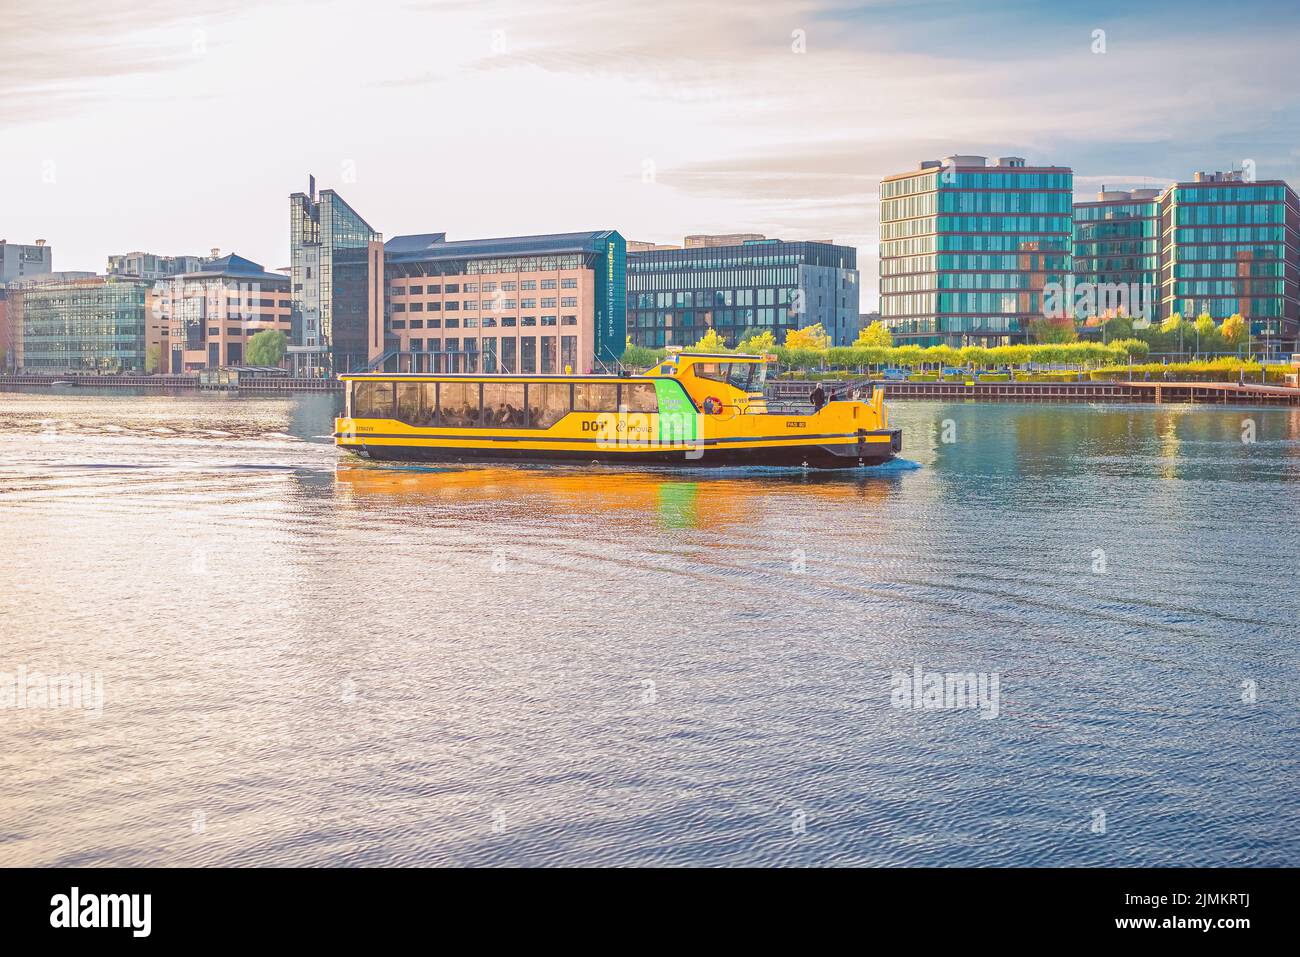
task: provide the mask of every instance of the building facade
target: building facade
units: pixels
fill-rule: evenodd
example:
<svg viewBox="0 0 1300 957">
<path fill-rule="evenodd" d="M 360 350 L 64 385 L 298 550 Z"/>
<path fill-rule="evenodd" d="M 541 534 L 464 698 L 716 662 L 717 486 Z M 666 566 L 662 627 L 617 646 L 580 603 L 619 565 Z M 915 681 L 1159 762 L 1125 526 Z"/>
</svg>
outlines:
<svg viewBox="0 0 1300 957">
<path fill-rule="evenodd" d="M 1055 283 L 1063 287 L 1071 274 L 1073 172 L 1066 166 L 1026 166 L 1023 158 L 956 155 L 921 163 L 918 169 L 886 178 L 881 185 L 880 288 L 882 318 L 897 344 L 993 345 L 1026 341 L 1032 324 L 1043 317 L 1044 288 Z"/>
<path fill-rule="evenodd" d="M 155 282 L 151 291 L 151 316 L 161 320 L 160 340 L 162 344 L 159 372 L 180 373 L 246 364 L 246 345 L 257 332 L 272 330 L 282 332 L 287 340 L 291 330 L 292 300 L 288 275 L 266 272 L 260 264 L 232 255 L 204 262 L 203 269 Z"/>
<path fill-rule="evenodd" d="M 822 324 L 836 346 L 850 344 L 857 337 L 860 287 L 855 248 L 826 243 L 788 242 L 776 239 L 750 240 L 731 245 L 716 245 L 697 240 L 689 248 L 649 250 L 628 254 L 628 332 L 634 344 L 654 348 L 671 345 L 691 346 L 712 327 L 732 346 L 752 333 L 771 331 L 779 345 L 790 330 Z"/>
<path fill-rule="evenodd" d="M 15 330 L 15 366 L 29 372 L 89 371 L 146 373 L 150 342 L 148 297 L 151 284 L 139 279 L 92 276 L 80 278 L 50 278 L 10 284 L 7 291 L 11 330 Z"/>
<path fill-rule="evenodd" d="M 1160 238 L 1160 318 L 1179 312 L 1189 320 L 1204 312 L 1220 320 L 1237 312 L 1248 320 L 1253 347 L 1272 354 L 1295 347 L 1300 319 L 1300 289 L 1296 270 L 1300 267 L 1300 207 L 1295 190 L 1281 180 L 1254 181 L 1239 172 L 1196 173 L 1193 181 L 1173 184 L 1158 199 Z"/>
<path fill-rule="evenodd" d="M 205 260 L 196 256 L 164 256 L 137 251 L 119 255 L 110 255 L 107 260 L 106 275 L 128 277 L 150 280 L 158 280 L 200 270 Z M 213 249 L 211 258 L 216 259 L 220 253 Z"/>
<path fill-rule="evenodd" d="M 1073 299 L 1075 318 L 1120 314 L 1142 318 L 1154 323 L 1159 321 L 1159 278 L 1160 266 L 1159 190 L 1106 191 L 1103 187 L 1095 202 L 1074 202 L 1072 264 L 1076 287 Z"/>
<path fill-rule="evenodd" d="M 369 362 L 371 329 L 383 315 L 383 238 L 333 190 L 322 190 L 318 200 L 313 179 L 309 193 L 293 193 L 290 198 L 291 284 L 293 304 L 289 357 L 295 375 L 324 375 L 364 370 Z"/>
<path fill-rule="evenodd" d="M 602 231 L 448 242 L 444 232 L 396 237 L 387 243 L 384 256 L 387 294 L 382 326 L 372 329 L 370 361 L 390 370 L 453 373 L 583 373 L 612 367 L 624 350 L 626 334 L 626 244 L 618 231 Z"/>
<path fill-rule="evenodd" d="M 0 285 L 29 279 L 52 271 L 52 248 L 46 244 L 44 240 L 38 240 L 32 245 L 13 244 L 0 239 Z"/>
</svg>

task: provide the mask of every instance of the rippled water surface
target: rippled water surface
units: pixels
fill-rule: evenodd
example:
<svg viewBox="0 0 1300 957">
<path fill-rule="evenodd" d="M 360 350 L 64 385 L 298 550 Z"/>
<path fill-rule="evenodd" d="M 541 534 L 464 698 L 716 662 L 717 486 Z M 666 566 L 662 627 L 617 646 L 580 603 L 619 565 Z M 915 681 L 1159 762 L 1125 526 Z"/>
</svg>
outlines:
<svg viewBox="0 0 1300 957">
<path fill-rule="evenodd" d="M 894 403 L 906 460 L 881 470 L 847 473 L 382 468 L 338 455 L 328 440 L 335 399 L 0 392 L 0 695 L 0 864 L 1031 864 L 1295 864 L 1300 850 L 1296 748 L 1300 410 Z M 913 669 L 998 675 L 999 712 L 892 707 L 892 674 Z M 102 679 L 102 709 L 14 707 L 19 675 L 84 674 Z"/>
</svg>

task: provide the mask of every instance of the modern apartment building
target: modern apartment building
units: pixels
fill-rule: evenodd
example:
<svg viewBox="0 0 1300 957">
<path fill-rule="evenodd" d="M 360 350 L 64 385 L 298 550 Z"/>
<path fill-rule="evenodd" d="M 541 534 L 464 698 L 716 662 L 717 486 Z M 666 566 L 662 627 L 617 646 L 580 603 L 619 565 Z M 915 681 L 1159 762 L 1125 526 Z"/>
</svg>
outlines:
<svg viewBox="0 0 1300 957">
<path fill-rule="evenodd" d="M 333 190 L 322 190 L 318 200 L 313 177 L 308 193 L 295 193 L 290 196 L 291 277 L 293 316 L 288 354 L 295 375 L 327 375 L 364 369 L 368 363 L 370 331 L 383 315 L 384 239 Z"/>
<path fill-rule="evenodd" d="M 721 246 L 694 235 L 685 249 L 658 248 L 628 254 L 628 331 L 634 344 L 655 348 L 671 345 L 692 346 L 712 327 L 732 346 L 752 332 L 770 331 L 781 344 L 789 330 L 822 324 L 835 345 L 849 344 L 857 337 L 860 287 L 855 248 L 820 242 L 792 242 L 762 238 Z"/>
<path fill-rule="evenodd" d="M 1064 166 L 1027 166 L 1024 158 L 955 155 L 920 163 L 919 169 L 885 178 L 881 185 L 880 289 L 882 317 L 897 344 L 993 345 L 1026 340 L 1032 323 L 1043 317 L 1044 288 L 1064 283 L 1071 274 L 1073 170 Z"/>
<path fill-rule="evenodd" d="M 583 373 L 611 367 L 624 350 L 626 334 L 626 244 L 618 231 L 599 231 L 448 242 L 445 233 L 400 236 L 387 241 L 384 254 L 387 295 L 385 316 L 371 328 L 370 361 L 396 371 L 511 373 Z"/>
<path fill-rule="evenodd" d="M 0 240 L 0 285 L 32 278 L 52 271 L 52 248 L 43 240 L 38 239 L 33 245 L 26 245 L 10 243 L 5 240 Z"/>
<path fill-rule="evenodd" d="M 159 372 L 178 373 L 245 364 L 246 343 L 261 330 L 279 330 L 288 337 L 291 331 L 292 300 L 288 275 L 268 272 L 259 264 L 233 254 L 218 259 L 205 261 L 199 270 L 156 282 L 151 291 L 151 316 L 161 320 L 161 341 L 163 345 Z"/>
<path fill-rule="evenodd" d="M 110 255 L 107 260 L 106 275 L 138 278 L 149 280 L 159 280 L 201 269 L 204 260 L 196 256 L 164 256 L 137 251 L 119 255 Z M 212 250 L 211 258 L 216 259 L 219 255 L 219 250 Z"/>
<path fill-rule="evenodd" d="M 1119 314 L 1143 318 L 1154 323 L 1159 321 L 1159 263 L 1160 257 L 1159 190 L 1106 191 L 1104 187 L 1095 201 L 1074 203 L 1072 264 L 1076 289 L 1071 301 L 1076 307 L 1074 318 Z"/>
<path fill-rule="evenodd" d="M 1198 172 L 1192 181 L 1173 184 L 1161 193 L 1158 202 L 1160 254 L 1160 318 L 1179 312 L 1188 319 L 1206 311 L 1217 320 L 1238 313 L 1249 320 L 1252 346 L 1271 353 L 1295 347 L 1300 322 L 1300 287 L 1296 270 L 1300 269 L 1300 203 L 1295 190 L 1282 180 L 1253 181 L 1240 171 L 1228 172 Z"/>
<path fill-rule="evenodd" d="M 74 278 L 50 277 L 9 284 L 7 309 L 15 354 L 14 366 L 29 372 L 92 371 L 109 372 L 145 372 L 150 341 L 148 296 L 151 284 L 143 280 L 119 277 L 86 276 Z"/>
</svg>

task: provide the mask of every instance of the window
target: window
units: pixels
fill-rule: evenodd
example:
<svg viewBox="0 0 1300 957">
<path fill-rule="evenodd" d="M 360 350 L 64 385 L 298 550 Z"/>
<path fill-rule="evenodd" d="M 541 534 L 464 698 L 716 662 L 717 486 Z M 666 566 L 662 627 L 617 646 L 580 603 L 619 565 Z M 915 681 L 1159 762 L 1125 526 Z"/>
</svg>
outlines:
<svg viewBox="0 0 1300 957">
<path fill-rule="evenodd" d="M 420 302 L 415 302 L 410 304 L 409 311 L 413 313 L 418 312 L 424 312 L 424 304 Z"/>
<path fill-rule="evenodd" d="M 540 286 L 541 289 L 554 289 L 557 287 L 557 283 L 555 279 L 550 279 L 546 280 L 542 280 Z"/>
<path fill-rule="evenodd" d="M 574 278 L 563 278 L 560 284 L 561 288 L 570 289 L 577 288 L 577 280 Z"/>
<path fill-rule="evenodd" d="M 409 291 L 411 295 L 423 295 L 423 286 L 419 285 L 413 285 L 409 287 Z"/>
<path fill-rule="evenodd" d="M 537 285 L 535 280 L 525 280 L 520 282 L 520 290 L 536 290 Z"/>
<path fill-rule="evenodd" d="M 553 315 L 549 316 L 541 316 L 541 326 L 555 326 L 557 317 Z"/>
<path fill-rule="evenodd" d="M 460 290 L 459 284 L 447 284 L 445 287 L 445 292 L 448 294 L 458 293 Z"/>
<path fill-rule="evenodd" d="M 528 383 L 527 394 L 529 413 L 529 428 L 549 428 L 565 416 L 570 410 L 570 386 L 566 383 Z"/>
<path fill-rule="evenodd" d="M 574 411 L 591 412 L 616 412 L 618 407 L 617 384 L 611 383 L 576 383 L 574 397 Z"/>
<path fill-rule="evenodd" d="M 393 329 L 406 329 L 406 320 L 393 320 L 391 324 Z"/>
<path fill-rule="evenodd" d="M 439 407 L 440 425 L 447 427 L 460 428 L 475 427 L 479 424 L 480 392 L 480 383 L 470 382 L 439 383 Z"/>
<path fill-rule="evenodd" d="M 463 291 L 467 293 L 472 292 L 478 292 L 479 288 L 478 283 L 466 283 L 463 287 Z"/>
<path fill-rule="evenodd" d="M 514 373 L 518 371 L 516 362 L 517 346 L 517 339 L 512 338 L 502 338 L 500 342 L 500 365 L 502 373 Z"/>
<path fill-rule="evenodd" d="M 430 429 L 438 424 L 438 382 L 416 382 L 411 384 L 420 390 L 420 398 L 419 407 L 413 419 L 402 419 L 409 425 L 413 425 L 417 428 Z"/>
<path fill-rule="evenodd" d="M 501 283 L 501 291 L 516 291 L 516 283 L 513 281 L 505 281 Z"/>
<path fill-rule="evenodd" d="M 520 305 L 520 309 L 529 309 L 536 308 L 536 298 L 526 298 L 521 300 Z"/>
<path fill-rule="evenodd" d="M 521 337 L 521 367 L 520 371 L 525 374 L 536 374 L 536 336 Z"/>
<path fill-rule="evenodd" d="M 484 383 L 483 392 L 483 417 L 484 425 L 493 425 L 501 427 L 518 428 L 526 427 L 525 385 L 521 383 Z"/>
<path fill-rule="evenodd" d="M 564 315 L 561 319 L 561 325 L 577 325 L 577 319 L 576 315 Z"/>
<path fill-rule="evenodd" d="M 353 383 L 353 406 L 355 418 L 393 418 L 394 400 L 393 383 L 387 382 L 358 381 Z"/>
<path fill-rule="evenodd" d="M 654 413 L 658 411 L 657 404 L 657 396 L 654 383 L 623 383 L 622 388 L 622 405 L 627 411 L 637 413 Z"/>
<path fill-rule="evenodd" d="M 550 308 L 556 308 L 556 299 L 553 297 L 541 298 L 541 308 L 545 309 Z"/>
<path fill-rule="evenodd" d="M 577 308 L 577 297 L 563 297 L 560 305 L 564 308 Z"/>
<path fill-rule="evenodd" d="M 545 336 L 541 338 L 541 370 L 542 374 L 554 374 L 556 371 L 556 344 L 555 337 L 551 336 Z"/>
<path fill-rule="evenodd" d="M 576 367 L 576 337 L 572 336 L 561 336 L 561 363 L 567 373 Z"/>
<path fill-rule="evenodd" d="M 517 327 L 517 317 L 503 317 L 501 320 L 501 327 Z"/>
<path fill-rule="evenodd" d="M 414 424 L 419 420 L 420 404 L 420 383 L 396 383 L 396 419 L 410 424 Z"/>
<path fill-rule="evenodd" d="M 479 307 L 479 302 L 476 300 L 465 300 L 463 303 L 463 309 L 466 311 L 476 311 Z"/>
<path fill-rule="evenodd" d="M 440 302 L 430 302 L 427 304 L 429 312 L 440 312 L 442 311 Z"/>
<path fill-rule="evenodd" d="M 411 329 L 422 329 L 424 326 L 424 320 L 410 320 L 407 326 Z"/>
<path fill-rule="evenodd" d="M 536 316 L 526 316 L 522 318 L 521 326 L 536 326 L 537 324 Z"/>
<path fill-rule="evenodd" d="M 460 303 L 454 300 L 445 302 L 445 311 L 449 312 L 454 311 L 459 311 L 460 307 Z"/>
<path fill-rule="evenodd" d="M 427 294 L 437 294 L 441 293 L 441 286 L 437 285 L 428 285 L 427 288 Z"/>
<path fill-rule="evenodd" d="M 482 292 L 487 293 L 491 293 L 497 290 L 497 282 L 484 282 L 482 285 Z"/>
</svg>

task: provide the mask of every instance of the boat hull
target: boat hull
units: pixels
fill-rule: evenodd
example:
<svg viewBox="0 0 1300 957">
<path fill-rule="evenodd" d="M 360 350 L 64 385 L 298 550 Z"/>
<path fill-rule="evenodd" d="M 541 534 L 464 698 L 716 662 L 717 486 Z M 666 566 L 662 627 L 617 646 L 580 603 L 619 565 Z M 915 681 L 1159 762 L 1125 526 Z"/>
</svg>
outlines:
<svg viewBox="0 0 1300 957">
<path fill-rule="evenodd" d="M 604 464 L 633 467 L 716 468 L 753 466 L 837 469 L 877 466 L 890 461 L 901 446 L 901 432 L 892 430 L 885 441 L 763 446 L 759 447 L 728 448 L 724 445 L 689 450 L 684 448 L 615 449 L 596 447 L 587 450 L 492 447 L 463 447 L 404 444 L 343 443 L 343 447 L 357 454 L 381 461 L 457 464 Z"/>
</svg>

